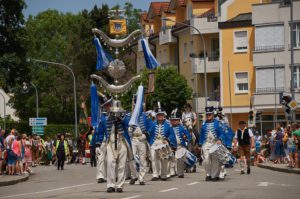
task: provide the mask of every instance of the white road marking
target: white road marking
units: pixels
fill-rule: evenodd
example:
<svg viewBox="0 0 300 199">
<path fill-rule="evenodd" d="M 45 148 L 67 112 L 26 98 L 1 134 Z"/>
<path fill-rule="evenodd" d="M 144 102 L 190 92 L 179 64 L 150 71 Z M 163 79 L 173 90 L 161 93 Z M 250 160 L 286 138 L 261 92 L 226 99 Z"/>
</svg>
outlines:
<svg viewBox="0 0 300 199">
<path fill-rule="evenodd" d="M 163 190 L 159 191 L 162 193 L 167 192 L 174 190 L 177 190 L 178 188 L 175 187 L 173 188 Z"/>
<path fill-rule="evenodd" d="M 279 186 L 286 186 L 284 187 L 288 186 L 292 186 L 294 185 L 286 184 L 278 184 L 270 182 L 258 182 L 258 183 L 257 187 L 258 186 L 266 187 L 270 185 Z"/>
<path fill-rule="evenodd" d="M 136 195 L 134 196 L 122 198 L 120 199 L 131 199 L 141 197 L 143 195 Z"/>
<path fill-rule="evenodd" d="M 46 193 L 50 192 L 63 190 L 68 189 L 84 186 L 86 186 L 91 185 L 96 183 L 88 183 L 86 184 L 82 184 L 71 186 L 59 188 L 47 190 L 35 192 L 31 192 L 22 194 L 11 195 L 5 196 L 0 197 L 0 199 L 3 198 L 10 198 L 24 196 L 38 194 Z"/>
<path fill-rule="evenodd" d="M 191 185 L 199 184 L 198 183 L 200 182 L 193 182 L 186 185 L 192 186 Z"/>
</svg>

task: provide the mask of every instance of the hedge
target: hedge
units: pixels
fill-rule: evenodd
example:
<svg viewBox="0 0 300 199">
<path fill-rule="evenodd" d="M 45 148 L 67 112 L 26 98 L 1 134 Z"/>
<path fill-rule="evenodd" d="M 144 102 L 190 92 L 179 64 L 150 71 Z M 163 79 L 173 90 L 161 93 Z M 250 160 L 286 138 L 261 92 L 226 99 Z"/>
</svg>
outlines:
<svg viewBox="0 0 300 199">
<path fill-rule="evenodd" d="M 45 132 L 43 137 L 48 137 L 52 138 L 58 134 L 59 133 L 67 133 L 65 132 L 71 133 L 72 137 L 75 137 L 74 126 L 74 124 L 48 124 L 45 128 Z M 8 121 L 6 124 L 6 130 L 7 128 L 6 135 L 13 127 L 21 133 L 25 133 L 28 135 L 32 135 L 31 126 L 29 126 L 28 122 L 20 121 L 21 122 Z M 78 125 L 78 134 L 80 134 L 82 132 L 86 132 L 88 129 L 87 125 Z M 3 121 L 2 122 L 1 120 L 0 125 L 3 126 Z"/>
</svg>

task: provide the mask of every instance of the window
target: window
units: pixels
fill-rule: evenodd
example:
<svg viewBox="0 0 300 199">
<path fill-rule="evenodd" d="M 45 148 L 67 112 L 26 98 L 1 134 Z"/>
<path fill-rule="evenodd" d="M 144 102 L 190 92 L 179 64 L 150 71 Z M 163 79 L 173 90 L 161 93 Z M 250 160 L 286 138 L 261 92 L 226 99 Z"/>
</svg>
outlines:
<svg viewBox="0 0 300 199">
<path fill-rule="evenodd" d="M 271 25 L 269 26 L 260 26 L 256 27 L 255 32 L 255 51 L 265 51 L 276 50 L 280 50 L 284 49 L 284 26 L 282 25 Z"/>
<path fill-rule="evenodd" d="M 194 52 L 193 47 L 193 41 L 190 41 L 190 55 Z M 190 58 L 190 60 L 191 60 L 191 59 Z"/>
<path fill-rule="evenodd" d="M 256 92 L 260 92 L 264 93 L 269 92 L 274 92 L 275 90 L 275 85 L 276 87 L 276 91 L 284 91 L 285 83 L 285 74 L 284 67 L 276 67 L 275 70 L 275 77 L 274 74 L 274 68 L 268 67 L 270 68 L 257 68 L 256 71 Z M 276 84 L 274 83 L 274 79 L 276 80 Z"/>
<path fill-rule="evenodd" d="M 236 72 L 235 75 L 235 93 L 248 93 L 248 72 Z"/>
<path fill-rule="evenodd" d="M 183 55 L 184 53 L 183 57 L 184 55 L 183 60 L 185 62 L 187 62 L 187 53 L 188 55 L 187 48 L 187 43 L 184 43 L 184 47 L 183 51 L 184 49 Z"/>
<path fill-rule="evenodd" d="M 247 52 L 248 46 L 247 31 L 238 31 L 234 32 L 234 52 Z"/>
<path fill-rule="evenodd" d="M 293 75 L 294 81 L 294 88 L 298 88 L 299 90 L 300 86 L 300 66 L 294 66 L 294 71 Z"/>
<path fill-rule="evenodd" d="M 296 22 L 296 24 L 294 21 L 293 26 L 292 34 L 293 40 L 293 46 L 296 47 L 300 47 L 300 22 Z"/>
</svg>

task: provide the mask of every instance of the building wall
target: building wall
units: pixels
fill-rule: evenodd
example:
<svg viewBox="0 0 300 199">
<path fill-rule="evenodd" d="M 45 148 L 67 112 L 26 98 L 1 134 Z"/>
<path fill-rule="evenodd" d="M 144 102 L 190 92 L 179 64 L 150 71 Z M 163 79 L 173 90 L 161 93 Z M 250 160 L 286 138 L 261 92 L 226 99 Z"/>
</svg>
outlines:
<svg viewBox="0 0 300 199">
<path fill-rule="evenodd" d="M 226 107 L 230 105 L 229 84 L 231 89 L 231 99 L 233 107 L 248 106 L 250 105 L 250 98 L 255 89 L 255 80 L 253 62 L 252 55 L 252 51 L 254 44 L 254 27 L 243 27 L 241 28 L 237 28 L 225 29 L 221 30 L 222 34 L 222 45 L 221 43 L 222 49 L 222 74 L 221 72 L 222 77 L 222 81 L 223 91 L 221 95 L 223 96 L 223 101 L 222 106 Z M 248 38 L 248 51 L 245 53 L 234 53 L 234 31 L 238 30 L 247 30 Z M 248 84 L 249 92 L 245 94 L 235 94 L 235 72 L 248 72 Z M 230 82 L 228 76 L 228 61 L 230 68 Z"/>
<path fill-rule="evenodd" d="M 180 6 L 176 7 L 176 19 L 178 22 L 182 22 L 186 21 L 186 7 L 183 7 Z"/>
<path fill-rule="evenodd" d="M 187 5 L 190 4 L 192 5 L 193 11 L 193 15 L 198 16 L 204 13 L 214 7 L 214 2 L 193 2 L 190 0 L 188 0 L 187 3 Z"/>
<path fill-rule="evenodd" d="M 175 14 L 171 13 L 169 13 L 163 12 L 161 16 L 161 18 L 167 18 L 173 21 L 166 21 L 166 25 L 167 27 L 171 27 L 175 25 L 176 18 Z"/>
<path fill-rule="evenodd" d="M 153 27 L 154 33 L 156 33 L 160 32 L 162 24 L 161 21 L 161 17 L 159 16 L 155 16 L 153 19 Z"/>
<path fill-rule="evenodd" d="M 19 119 L 15 114 L 16 110 L 15 110 L 8 105 L 9 99 L 10 101 L 10 96 L 5 93 L 3 89 L 0 88 L 0 117 L 3 118 L 4 118 L 4 105 L 5 105 L 6 110 L 6 114 L 5 114 L 6 116 L 10 116 L 14 121 L 18 121 Z M 4 100 L 2 96 L 3 95 L 5 99 L 5 104 L 4 104 Z M 1 128 L 2 127 L 2 123 L 0 123 Z"/>
<path fill-rule="evenodd" d="M 252 4 L 261 3 L 261 0 L 236 0 L 228 7 L 227 14 L 227 20 L 232 18 L 236 16 L 241 13 L 247 13 L 252 12 Z"/>
</svg>

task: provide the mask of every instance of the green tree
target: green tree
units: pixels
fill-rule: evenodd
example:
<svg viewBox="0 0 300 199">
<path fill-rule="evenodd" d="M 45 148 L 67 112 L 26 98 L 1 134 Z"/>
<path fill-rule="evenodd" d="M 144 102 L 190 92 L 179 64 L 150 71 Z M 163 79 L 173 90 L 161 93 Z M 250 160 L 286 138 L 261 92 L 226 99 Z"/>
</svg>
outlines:
<svg viewBox="0 0 300 199">
<path fill-rule="evenodd" d="M 28 77 L 28 70 L 27 65 L 25 61 L 26 47 L 26 36 L 24 30 L 24 19 L 22 11 L 26 6 L 24 0 L 0 0 L 0 63 L 0 68 L 1 78 L 5 78 L 5 83 L 2 83 L 6 90 L 13 87 L 17 83 L 21 82 Z"/>
<path fill-rule="evenodd" d="M 158 68 L 155 72 L 155 90 L 153 94 L 148 95 L 146 104 L 148 110 L 155 106 L 157 101 L 160 101 L 163 107 L 169 113 L 176 108 L 182 109 L 186 103 L 187 100 L 191 99 L 192 89 L 188 85 L 186 79 L 182 75 L 178 74 L 174 68 L 170 67 L 165 69 Z M 144 71 L 142 74 L 142 78 L 141 82 L 136 83 L 131 90 L 122 97 L 122 101 L 123 105 L 127 110 L 131 110 L 131 101 L 133 94 L 135 94 L 137 90 L 137 86 L 141 83 L 143 84 L 146 91 L 147 87 L 146 85 L 147 81 L 148 73 L 152 71 Z"/>
</svg>

